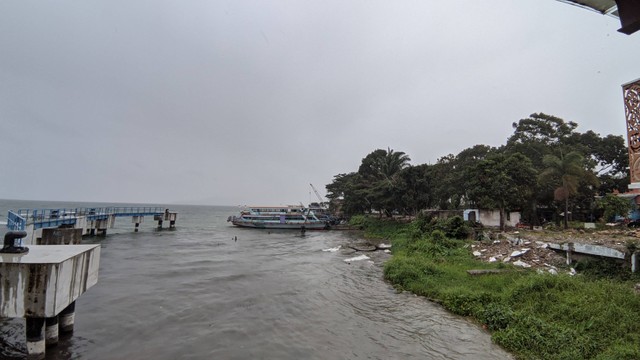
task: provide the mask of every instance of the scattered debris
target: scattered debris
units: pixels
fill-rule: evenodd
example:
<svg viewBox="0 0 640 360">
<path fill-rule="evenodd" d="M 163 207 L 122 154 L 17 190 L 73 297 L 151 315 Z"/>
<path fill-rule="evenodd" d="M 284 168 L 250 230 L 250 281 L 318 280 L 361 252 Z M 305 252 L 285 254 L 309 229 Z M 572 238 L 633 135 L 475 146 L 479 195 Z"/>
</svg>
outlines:
<svg viewBox="0 0 640 360">
<path fill-rule="evenodd" d="M 529 264 L 520 260 L 518 260 L 514 262 L 513 265 L 525 268 L 531 268 L 532 265 Z"/>
<path fill-rule="evenodd" d="M 500 261 L 528 268 L 540 269 L 544 272 L 555 275 L 559 273 L 558 268 L 567 269 L 566 256 L 563 252 L 556 252 L 550 248 L 548 244 L 565 244 L 573 242 L 588 245 L 599 245 L 615 249 L 623 252 L 627 251 L 628 244 L 635 243 L 640 244 L 640 230 L 634 230 L 623 227 L 611 228 L 604 230 L 560 230 L 556 231 L 548 230 L 538 230 L 518 229 L 518 231 L 499 233 L 489 233 L 490 235 L 486 240 L 473 242 L 473 255 L 480 260 L 491 262 L 496 262 Z M 575 274 L 575 270 L 568 270 L 570 274 Z M 640 292 L 640 283 L 638 291 Z"/>
<path fill-rule="evenodd" d="M 527 253 L 530 249 L 526 248 L 525 249 L 517 250 L 512 252 L 510 256 L 511 257 L 518 257 L 523 255 Z"/>
<path fill-rule="evenodd" d="M 494 274 L 504 272 L 509 270 L 503 269 L 482 269 L 480 270 L 467 270 L 467 273 L 470 275 L 477 275 Z"/>
</svg>

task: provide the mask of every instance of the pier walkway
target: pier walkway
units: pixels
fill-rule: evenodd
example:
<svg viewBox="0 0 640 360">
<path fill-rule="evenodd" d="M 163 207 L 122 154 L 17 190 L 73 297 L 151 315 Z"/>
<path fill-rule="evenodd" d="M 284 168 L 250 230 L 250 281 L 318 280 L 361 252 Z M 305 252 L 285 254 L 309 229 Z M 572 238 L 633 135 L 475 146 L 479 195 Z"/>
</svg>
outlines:
<svg viewBox="0 0 640 360">
<path fill-rule="evenodd" d="M 163 221 L 169 221 L 169 227 L 174 228 L 177 217 L 177 213 L 161 207 L 84 207 L 82 208 L 31 209 L 9 210 L 7 218 L 7 228 L 10 230 L 27 232 L 26 243 L 36 243 L 30 240 L 40 235 L 41 229 L 62 227 L 83 229 L 82 235 L 94 235 L 98 231 L 105 235 L 108 228 L 113 228 L 117 217 L 131 217 L 137 233 L 139 224 L 143 222 L 145 216 L 153 216 L 153 220 L 158 222 L 158 228 L 162 228 Z"/>
</svg>

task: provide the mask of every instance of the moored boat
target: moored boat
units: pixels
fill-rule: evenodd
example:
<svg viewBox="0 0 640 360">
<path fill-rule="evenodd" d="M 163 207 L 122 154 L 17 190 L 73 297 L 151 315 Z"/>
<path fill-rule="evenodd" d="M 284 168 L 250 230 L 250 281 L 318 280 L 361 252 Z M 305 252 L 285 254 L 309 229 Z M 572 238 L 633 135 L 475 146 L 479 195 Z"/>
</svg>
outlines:
<svg viewBox="0 0 640 360">
<path fill-rule="evenodd" d="M 307 230 L 322 229 L 328 229 L 330 225 L 329 222 L 319 219 L 314 212 L 309 209 L 302 206 L 296 206 L 290 205 L 288 206 L 259 206 L 247 207 L 240 211 L 239 216 L 231 216 L 226 220 L 236 226 L 243 227 L 271 229 L 303 229 Z"/>
</svg>

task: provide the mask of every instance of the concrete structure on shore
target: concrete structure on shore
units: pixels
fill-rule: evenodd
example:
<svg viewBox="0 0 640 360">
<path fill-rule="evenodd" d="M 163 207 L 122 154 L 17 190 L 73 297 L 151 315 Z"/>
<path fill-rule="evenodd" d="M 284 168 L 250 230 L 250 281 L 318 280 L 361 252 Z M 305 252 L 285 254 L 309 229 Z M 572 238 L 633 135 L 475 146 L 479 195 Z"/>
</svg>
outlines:
<svg viewBox="0 0 640 360">
<path fill-rule="evenodd" d="M 44 359 L 46 346 L 57 345 L 59 333 L 73 333 L 75 313 L 75 300 L 88 289 L 97 283 L 100 257 L 100 245 L 64 245 L 72 242 L 79 232 L 72 229 L 61 229 L 58 233 L 49 231 L 44 242 L 52 245 L 31 245 L 27 247 L 16 244 L 17 240 L 27 235 L 25 231 L 10 231 L 5 235 L 4 246 L 0 251 L 0 317 L 11 318 L 26 318 L 27 359 Z"/>
</svg>

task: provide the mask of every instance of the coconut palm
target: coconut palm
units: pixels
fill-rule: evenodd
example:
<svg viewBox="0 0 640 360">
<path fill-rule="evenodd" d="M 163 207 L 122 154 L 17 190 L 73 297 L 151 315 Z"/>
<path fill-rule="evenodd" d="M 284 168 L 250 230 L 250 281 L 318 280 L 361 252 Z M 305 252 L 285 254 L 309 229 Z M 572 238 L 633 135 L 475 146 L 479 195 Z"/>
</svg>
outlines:
<svg viewBox="0 0 640 360">
<path fill-rule="evenodd" d="M 403 169 L 409 166 L 410 157 L 401 151 L 397 152 L 392 149 L 388 148 L 386 153 L 383 157 L 379 158 L 378 168 L 380 173 L 384 178 L 389 179 L 398 173 Z"/>
<path fill-rule="evenodd" d="M 546 168 L 539 176 L 539 181 L 543 184 L 559 184 L 554 193 L 554 199 L 558 201 L 564 200 L 564 228 L 568 229 L 568 219 L 569 197 L 575 195 L 577 192 L 580 181 L 583 180 L 592 185 L 597 185 L 598 180 L 592 172 L 585 169 L 585 161 L 583 156 L 579 152 L 572 151 L 565 155 L 560 157 L 552 155 L 545 155 L 543 159 L 543 163 Z"/>
</svg>

